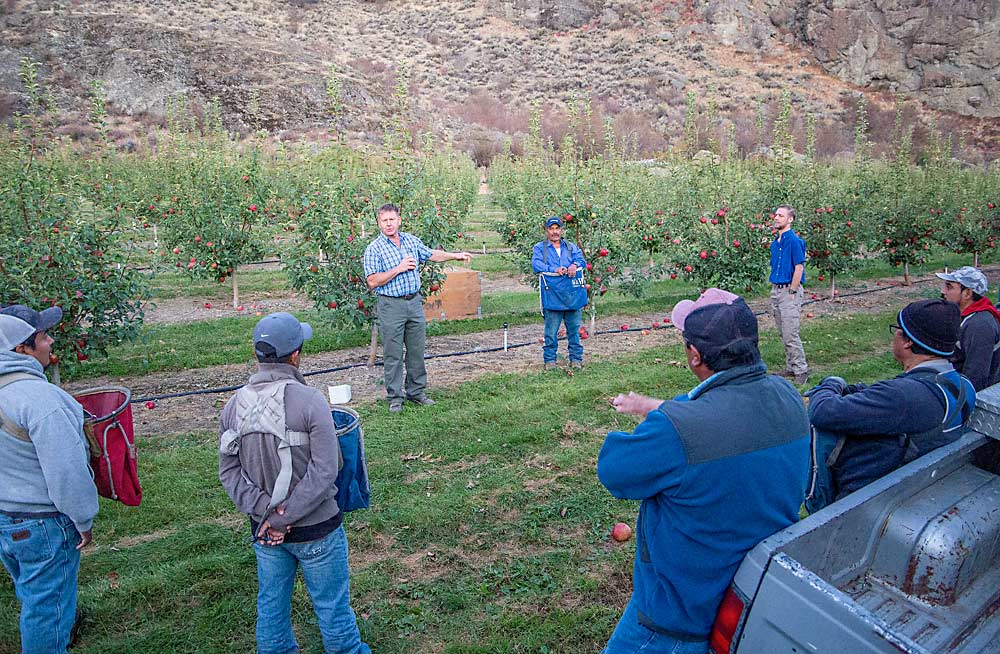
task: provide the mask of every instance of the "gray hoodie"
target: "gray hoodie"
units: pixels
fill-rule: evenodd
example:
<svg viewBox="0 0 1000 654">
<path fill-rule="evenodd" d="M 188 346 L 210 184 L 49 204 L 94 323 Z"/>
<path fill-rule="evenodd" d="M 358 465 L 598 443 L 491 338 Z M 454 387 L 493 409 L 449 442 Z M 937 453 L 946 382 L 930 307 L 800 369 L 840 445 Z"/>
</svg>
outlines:
<svg viewBox="0 0 1000 654">
<path fill-rule="evenodd" d="M 267 521 L 276 529 L 297 525 L 306 526 L 318 524 L 336 516 L 339 511 L 335 498 L 336 490 L 335 483 L 340 464 L 340 449 L 330 409 L 322 392 L 308 386 L 297 368 L 286 364 L 259 364 L 259 372 L 250 377 L 249 386 L 267 384 L 282 379 L 293 379 L 297 382 L 285 386 L 285 409 L 286 423 L 289 430 L 306 432 L 310 435 L 309 445 L 291 448 L 293 470 L 289 495 L 284 502 L 285 515 L 270 514 Z M 259 522 L 263 519 L 270 501 L 274 483 L 280 469 L 276 437 L 270 434 L 252 433 L 243 437 L 238 455 L 219 454 L 219 475 L 222 485 L 239 510 Z M 235 402 L 231 398 L 220 415 L 219 434 L 235 426 Z"/>
<path fill-rule="evenodd" d="M 40 363 L 32 357 L 11 351 L 0 351 L 0 375 L 11 373 L 27 373 L 37 378 L 16 381 L 0 389 L 0 409 L 13 421 L 28 431 L 30 442 L 21 441 L 0 430 L 0 512 L 15 516 L 61 513 L 69 517 L 80 532 L 90 530 L 98 509 L 98 498 L 89 463 L 89 450 L 82 432 L 83 414 L 81 405 L 63 390 L 47 381 Z"/>
</svg>

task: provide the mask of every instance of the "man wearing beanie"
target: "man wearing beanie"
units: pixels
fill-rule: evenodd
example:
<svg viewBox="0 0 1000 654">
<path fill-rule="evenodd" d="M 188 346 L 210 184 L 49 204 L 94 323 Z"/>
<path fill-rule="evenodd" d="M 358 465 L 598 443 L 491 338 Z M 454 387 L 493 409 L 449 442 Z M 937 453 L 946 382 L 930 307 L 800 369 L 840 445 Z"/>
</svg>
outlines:
<svg viewBox="0 0 1000 654">
<path fill-rule="evenodd" d="M 62 310 L 54 306 L 39 312 L 22 304 L 0 310 L 0 559 L 11 576 L 21 605 L 20 622 L 21 652 L 64 654 L 72 640 L 78 619 L 77 596 L 80 550 L 92 541 L 92 523 L 98 512 L 98 498 L 89 464 L 89 451 L 83 432 L 83 411 L 78 401 L 45 379 L 44 369 L 50 362 L 53 340 L 47 333 L 62 320 Z"/>
<path fill-rule="evenodd" d="M 253 331 L 253 345 L 259 369 L 226 405 L 220 417 L 219 480 L 240 511 L 249 516 L 258 576 L 256 637 L 258 654 L 272 654 L 298 651 L 291 620 L 291 599 L 297 571 L 301 566 L 307 590 L 312 600 L 325 651 L 331 654 L 370 654 L 370 647 L 362 642 L 350 601 L 348 545 L 342 522 L 343 514 L 337 504 L 335 483 L 340 467 L 340 448 L 331 412 L 321 391 L 308 386 L 299 370 L 303 342 L 312 338 L 312 328 L 285 311 L 262 317 Z"/>
<path fill-rule="evenodd" d="M 958 335 L 960 319 L 958 305 L 938 299 L 913 302 L 900 311 L 895 322 L 889 326 L 893 334 L 892 353 L 905 372 L 894 378 L 873 384 L 848 384 L 840 377 L 827 377 L 810 391 L 809 419 L 816 432 L 815 475 L 806 504 L 808 511 L 813 512 L 891 472 L 910 460 L 957 439 L 975 404 L 975 390 L 970 382 L 956 371 L 950 362 Z"/>
<path fill-rule="evenodd" d="M 976 390 L 980 391 L 1000 381 L 1000 312 L 987 299 L 988 281 L 984 274 L 976 268 L 968 266 L 947 273 L 936 273 L 943 282 L 941 292 L 942 298 L 959 306 L 962 318 L 958 342 L 952 360 L 956 370 L 971 381 Z"/>
<path fill-rule="evenodd" d="M 609 432 L 598 456 L 597 473 L 602 484 L 618 499 L 640 500 L 632 596 L 604 652 L 610 654 L 645 652 L 707 652 L 709 634 L 724 593 L 746 553 L 761 540 L 797 521 L 805 489 L 809 456 L 808 422 L 801 396 L 788 381 L 768 374 L 758 351 L 758 321 L 742 298 L 718 289 L 708 289 L 697 301 L 683 300 L 672 310 L 672 322 L 682 332 L 688 366 L 700 383 L 690 391 L 668 402 L 632 393 L 616 397 L 611 404 L 620 412 L 636 415 L 644 419 L 633 432 Z"/>
</svg>

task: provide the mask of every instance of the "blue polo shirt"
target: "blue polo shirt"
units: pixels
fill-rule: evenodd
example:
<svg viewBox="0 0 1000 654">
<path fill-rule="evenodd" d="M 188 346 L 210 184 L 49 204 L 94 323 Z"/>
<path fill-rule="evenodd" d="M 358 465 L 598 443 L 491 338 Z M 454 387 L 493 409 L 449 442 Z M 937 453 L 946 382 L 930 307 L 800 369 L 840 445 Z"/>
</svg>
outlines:
<svg viewBox="0 0 1000 654">
<path fill-rule="evenodd" d="M 790 228 L 785 233 L 778 236 L 770 245 L 771 263 L 771 273 L 768 281 L 773 284 L 791 284 L 795 266 L 799 264 L 804 265 L 806 257 L 806 243 Z M 807 280 L 804 267 L 800 284 L 804 285 Z"/>
</svg>

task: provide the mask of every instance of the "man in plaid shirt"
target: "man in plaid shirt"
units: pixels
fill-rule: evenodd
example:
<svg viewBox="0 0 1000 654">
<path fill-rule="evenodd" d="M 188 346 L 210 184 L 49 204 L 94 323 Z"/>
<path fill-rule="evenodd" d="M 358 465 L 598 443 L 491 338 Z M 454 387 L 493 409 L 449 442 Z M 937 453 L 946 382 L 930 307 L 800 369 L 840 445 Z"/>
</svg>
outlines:
<svg viewBox="0 0 1000 654">
<path fill-rule="evenodd" d="M 429 260 L 439 262 L 454 260 L 466 262 L 472 260 L 468 252 L 449 252 L 428 248 L 414 235 L 400 231 L 401 219 L 399 208 L 391 203 L 378 208 L 377 221 L 381 233 L 366 248 L 363 260 L 368 287 L 376 293 L 380 333 L 382 338 L 385 382 L 390 412 L 396 413 L 402 410 L 404 398 L 418 404 L 431 405 L 435 402 L 426 395 L 426 371 L 424 363 L 425 320 L 420 292 L 419 263 Z M 405 350 L 405 397 L 403 384 L 404 346 Z"/>
</svg>

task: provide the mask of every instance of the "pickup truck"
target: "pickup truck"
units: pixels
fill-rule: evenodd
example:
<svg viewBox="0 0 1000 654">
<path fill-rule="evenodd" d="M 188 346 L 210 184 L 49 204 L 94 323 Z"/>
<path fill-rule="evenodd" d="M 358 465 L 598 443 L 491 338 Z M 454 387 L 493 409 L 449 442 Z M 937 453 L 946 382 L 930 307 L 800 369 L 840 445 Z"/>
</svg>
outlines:
<svg viewBox="0 0 1000 654">
<path fill-rule="evenodd" d="M 922 457 L 761 542 L 747 554 L 723 600 L 710 640 L 710 651 L 720 654 L 890 653 L 895 654 L 1000 653 L 1000 383 L 979 393 L 969 432 L 956 441 Z"/>
</svg>

